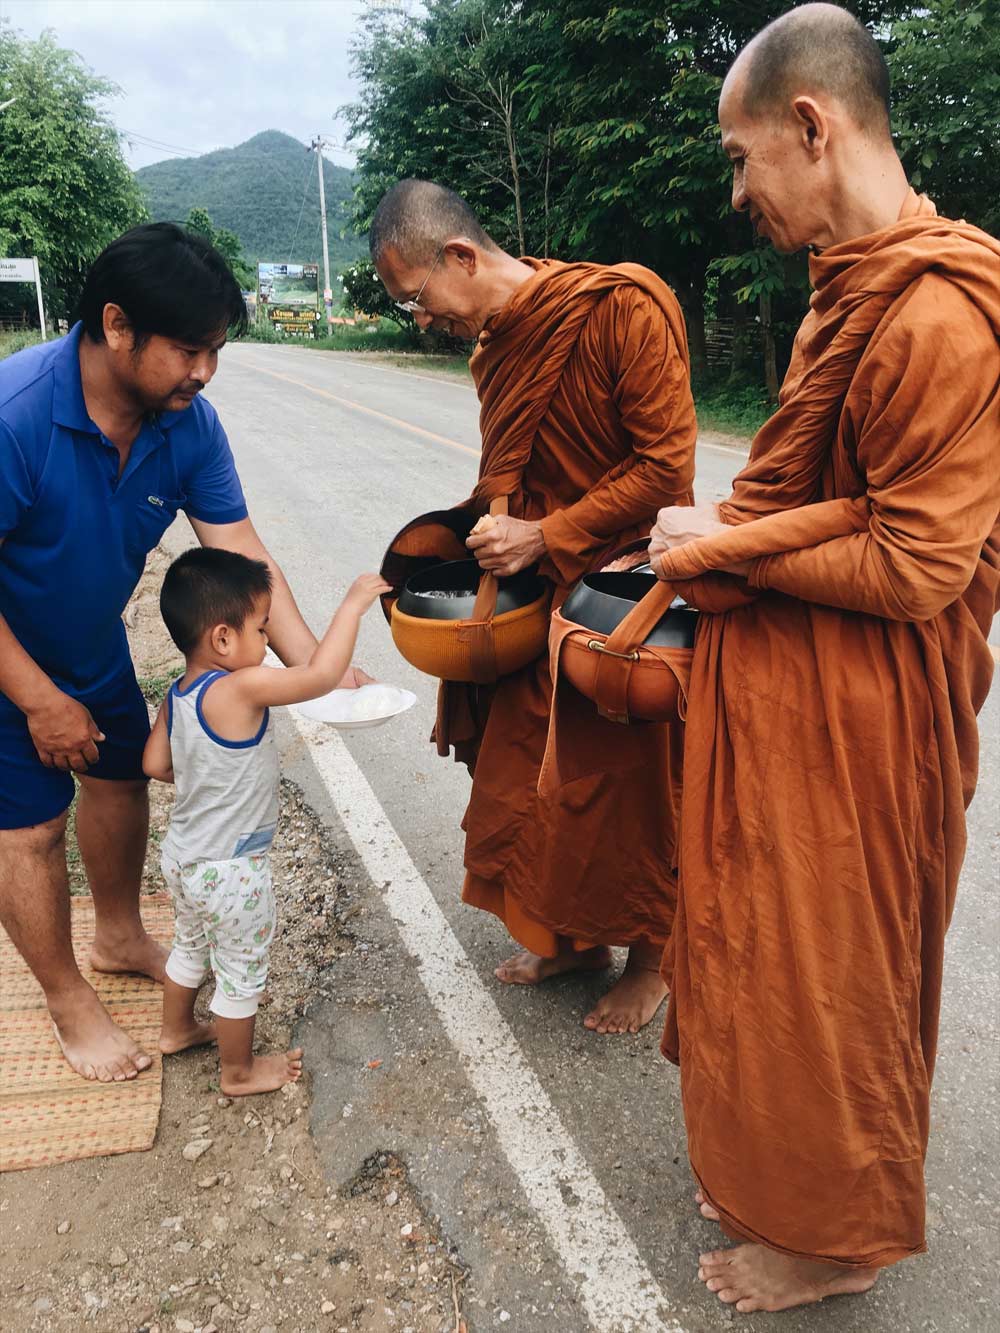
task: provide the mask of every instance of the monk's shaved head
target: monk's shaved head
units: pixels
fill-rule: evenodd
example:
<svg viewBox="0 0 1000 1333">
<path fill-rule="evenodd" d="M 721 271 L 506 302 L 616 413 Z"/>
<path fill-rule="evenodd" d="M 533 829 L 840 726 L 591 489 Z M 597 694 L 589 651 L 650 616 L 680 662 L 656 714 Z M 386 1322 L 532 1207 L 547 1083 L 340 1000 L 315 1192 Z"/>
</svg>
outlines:
<svg viewBox="0 0 1000 1333">
<path fill-rule="evenodd" d="M 784 110 L 797 94 L 828 94 L 841 102 L 859 126 L 876 136 L 889 136 L 890 75 L 880 48 L 868 30 L 849 12 L 833 4 L 815 3 L 800 6 L 773 21 L 758 34 L 740 56 L 733 70 L 743 76 L 743 106 L 751 117 Z"/>
<path fill-rule="evenodd" d="M 487 251 L 499 249 L 481 226 L 469 205 L 456 193 L 431 181 L 410 178 L 399 182 L 386 193 L 375 212 L 368 232 L 371 257 L 377 266 L 388 250 L 392 250 L 407 263 L 428 262 L 447 240 L 463 236 Z"/>
</svg>

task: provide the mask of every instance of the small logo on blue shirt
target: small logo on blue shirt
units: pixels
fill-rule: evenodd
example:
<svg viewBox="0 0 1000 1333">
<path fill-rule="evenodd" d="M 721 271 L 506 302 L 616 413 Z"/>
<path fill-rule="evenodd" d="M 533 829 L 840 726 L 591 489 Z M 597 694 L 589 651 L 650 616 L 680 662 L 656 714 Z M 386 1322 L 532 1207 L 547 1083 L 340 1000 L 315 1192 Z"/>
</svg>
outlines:
<svg viewBox="0 0 1000 1333">
<path fill-rule="evenodd" d="M 147 497 L 148 502 L 158 507 L 164 507 L 165 501 L 160 497 L 152 494 Z"/>
</svg>

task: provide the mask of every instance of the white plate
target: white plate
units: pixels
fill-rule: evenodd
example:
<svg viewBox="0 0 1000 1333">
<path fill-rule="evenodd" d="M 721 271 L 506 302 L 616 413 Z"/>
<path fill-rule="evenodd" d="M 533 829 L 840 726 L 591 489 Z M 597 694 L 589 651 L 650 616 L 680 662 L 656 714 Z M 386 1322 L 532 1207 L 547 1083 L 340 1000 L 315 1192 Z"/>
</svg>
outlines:
<svg viewBox="0 0 1000 1333">
<path fill-rule="evenodd" d="M 352 689 L 336 689 L 316 699 L 293 705 L 295 711 L 310 719 L 330 724 L 341 730 L 367 729 L 379 726 L 406 711 L 416 703 L 418 697 L 406 689 L 379 683 Z M 375 716 L 362 716 L 366 705 L 374 697 L 380 708 Z"/>
</svg>

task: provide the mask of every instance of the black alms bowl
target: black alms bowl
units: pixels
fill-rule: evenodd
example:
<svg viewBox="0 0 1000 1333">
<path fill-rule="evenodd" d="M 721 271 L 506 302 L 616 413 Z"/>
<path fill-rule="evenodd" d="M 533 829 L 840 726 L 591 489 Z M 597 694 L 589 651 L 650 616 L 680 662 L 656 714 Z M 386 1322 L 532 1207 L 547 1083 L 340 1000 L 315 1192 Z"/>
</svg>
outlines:
<svg viewBox="0 0 1000 1333">
<path fill-rule="evenodd" d="M 481 568 L 474 559 L 439 564 L 410 576 L 401 590 L 397 604 L 399 611 L 413 617 L 434 620 L 463 620 L 471 618 L 482 573 Z M 533 570 L 526 570 L 514 576 L 500 579 L 496 611 L 498 615 L 531 605 L 542 596 L 545 586 L 543 581 Z M 434 591 L 451 595 L 433 597 Z"/>
<path fill-rule="evenodd" d="M 587 574 L 575 588 L 561 608 L 563 618 L 598 633 L 610 635 L 626 616 L 654 585 L 648 573 L 630 571 Z M 651 645 L 688 648 L 693 646 L 698 613 L 678 599 L 666 612 L 643 642 Z"/>
</svg>

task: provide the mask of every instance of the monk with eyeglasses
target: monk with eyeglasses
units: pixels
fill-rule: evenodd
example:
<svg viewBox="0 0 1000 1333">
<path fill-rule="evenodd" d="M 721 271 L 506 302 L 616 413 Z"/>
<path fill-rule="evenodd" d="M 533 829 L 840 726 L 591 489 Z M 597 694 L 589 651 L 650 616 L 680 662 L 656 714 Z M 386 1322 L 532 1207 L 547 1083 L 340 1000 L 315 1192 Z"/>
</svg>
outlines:
<svg viewBox="0 0 1000 1333">
<path fill-rule="evenodd" d="M 483 569 L 505 577 L 533 565 L 551 582 L 557 606 L 576 582 L 621 545 L 648 533 L 659 508 L 691 503 L 696 432 L 683 319 L 674 294 L 654 273 L 635 265 L 608 266 L 514 257 L 496 246 L 462 198 L 432 181 L 406 180 L 391 188 L 376 210 L 369 235 L 372 256 L 387 291 L 420 325 L 478 342 L 470 364 L 481 404 L 482 456 L 479 481 L 467 504 L 484 516 L 495 499 L 506 499 L 506 509 L 467 542 Z M 521 949 L 495 970 L 501 982 L 532 985 L 562 973 L 609 968 L 612 945 L 629 948 L 624 972 L 583 1021 L 597 1033 L 635 1033 L 654 1016 L 667 991 L 658 967 L 674 916 L 680 736 L 666 727 L 630 728 L 599 718 L 593 705 L 579 697 L 580 715 L 572 727 L 575 761 L 557 790 L 540 799 L 537 790 L 553 701 L 549 665 L 545 656 L 491 687 L 475 687 L 464 730 L 454 727 L 455 710 L 439 708 L 438 750 L 453 744 L 474 775 L 466 818 L 464 901 L 499 916 Z"/>
</svg>

